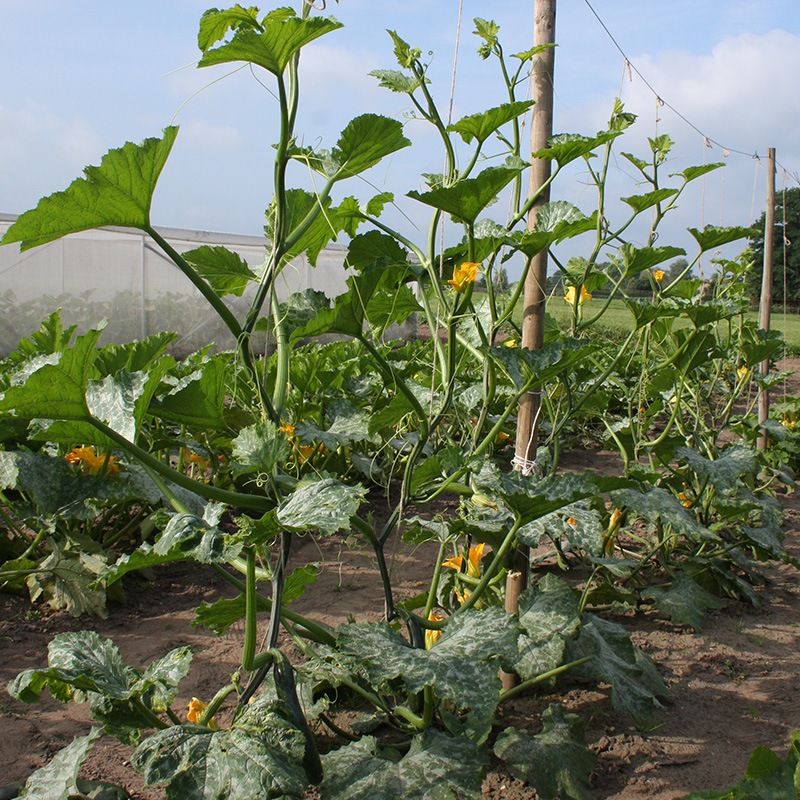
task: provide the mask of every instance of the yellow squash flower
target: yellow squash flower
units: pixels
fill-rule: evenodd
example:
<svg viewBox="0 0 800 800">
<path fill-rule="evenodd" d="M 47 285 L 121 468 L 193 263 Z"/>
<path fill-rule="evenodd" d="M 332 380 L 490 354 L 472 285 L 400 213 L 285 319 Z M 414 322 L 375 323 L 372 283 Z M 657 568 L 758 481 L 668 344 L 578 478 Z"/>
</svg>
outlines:
<svg viewBox="0 0 800 800">
<path fill-rule="evenodd" d="M 657 284 L 661 284 L 666 274 L 665 270 L 654 270 L 653 277 Z"/>
<path fill-rule="evenodd" d="M 191 723 L 198 725 L 201 718 L 208 705 L 201 701 L 197 698 L 193 697 L 188 705 L 187 712 L 187 720 Z M 212 730 L 218 730 L 218 726 L 213 717 L 212 719 L 208 721 L 208 728 Z"/>
<path fill-rule="evenodd" d="M 748 376 L 750 370 L 746 366 L 742 365 L 737 370 L 737 375 L 740 381 L 744 381 Z"/>
<path fill-rule="evenodd" d="M 485 543 L 479 543 L 469 548 L 468 560 L 466 568 L 466 574 L 473 578 L 480 578 L 480 563 L 483 553 L 485 547 Z M 461 572 L 464 560 L 463 556 L 459 555 L 445 560 L 442 567 L 454 569 Z"/>
<path fill-rule="evenodd" d="M 210 464 L 210 458 L 205 458 L 201 455 L 193 451 L 188 448 L 184 448 L 183 452 L 184 460 L 189 464 L 196 464 L 201 472 L 205 472 Z"/>
<path fill-rule="evenodd" d="M 480 264 L 473 262 L 464 262 L 454 270 L 453 277 L 448 281 L 455 289 L 459 293 L 465 291 L 468 285 L 472 284 L 476 281 L 478 270 Z"/>
<path fill-rule="evenodd" d="M 112 455 L 108 456 L 104 453 L 98 453 L 93 446 L 86 446 L 84 447 L 76 447 L 69 453 L 65 457 L 68 462 L 75 466 L 80 466 L 84 471 L 94 475 L 98 474 L 105 469 L 105 473 L 111 475 L 119 474 L 119 468 L 117 464 L 117 457 Z"/>
<path fill-rule="evenodd" d="M 426 629 L 425 634 L 425 649 L 431 649 L 441 636 L 443 630 L 439 629 Z M 443 621 L 446 617 L 445 612 L 439 608 L 433 608 L 428 616 L 428 620 L 433 621 Z"/>
<path fill-rule="evenodd" d="M 568 287 L 564 297 L 565 301 L 570 305 L 574 305 L 576 296 L 576 287 L 571 286 Z M 586 289 L 584 285 L 581 285 L 580 290 L 580 297 L 577 303 L 582 304 L 584 301 L 592 299 L 592 295 Z"/>
<path fill-rule="evenodd" d="M 293 438 L 294 434 L 295 428 L 292 424 L 284 421 L 281 425 L 278 430 L 286 435 L 289 439 Z"/>
<path fill-rule="evenodd" d="M 295 426 L 288 422 L 284 421 L 278 429 L 281 432 L 289 439 L 296 454 L 298 464 L 302 464 L 309 460 L 314 454 L 318 450 L 324 454 L 328 451 L 321 445 L 300 445 L 295 438 Z"/>
<path fill-rule="evenodd" d="M 623 514 L 622 510 L 618 508 L 614 508 L 611 513 L 607 530 L 602 537 L 603 550 L 606 555 L 612 555 L 614 548 L 614 542 L 620 528 L 622 522 Z"/>
</svg>

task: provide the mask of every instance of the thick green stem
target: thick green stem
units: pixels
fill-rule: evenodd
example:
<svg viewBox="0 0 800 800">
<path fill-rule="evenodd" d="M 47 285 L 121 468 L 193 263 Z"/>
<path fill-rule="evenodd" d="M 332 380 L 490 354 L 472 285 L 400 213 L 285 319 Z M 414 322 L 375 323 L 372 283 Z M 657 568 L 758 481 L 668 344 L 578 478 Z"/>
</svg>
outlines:
<svg viewBox="0 0 800 800">
<path fill-rule="evenodd" d="M 171 469 L 162 462 L 118 433 L 101 421 L 92 417 L 86 421 L 123 449 L 132 455 L 146 467 L 162 477 L 206 499 L 224 503 L 232 506 L 264 511 L 272 510 L 275 506 L 275 502 L 267 497 L 247 494 L 225 490 L 206 483 L 196 481 L 183 474 Z"/>
<path fill-rule="evenodd" d="M 522 682 L 511 688 L 501 693 L 499 702 L 505 702 L 514 698 L 523 693 L 528 689 L 540 683 L 581 665 L 587 663 L 593 659 L 590 655 L 572 662 L 565 664 Z"/>
</svg>

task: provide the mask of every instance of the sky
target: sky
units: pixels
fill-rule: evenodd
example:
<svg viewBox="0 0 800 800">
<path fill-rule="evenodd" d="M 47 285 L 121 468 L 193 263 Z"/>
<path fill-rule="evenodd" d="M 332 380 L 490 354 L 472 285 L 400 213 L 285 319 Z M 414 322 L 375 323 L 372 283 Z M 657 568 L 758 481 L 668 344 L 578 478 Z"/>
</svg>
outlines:
<svg viewBox="0 0 800 800">
<path fill-rule="evenodd" d="M 156 225 L 259 235 L 271 193 L 271 161 L 278 122 L 270 75 L 227 67 L 195 69 L 197 20 L 210 3 L 205 0 L 1 0 L 4 37 L 0 65 L 0 212 L 20 213 L 35 205 L 39 197 L 62 189 L 111 148 L 159 134 L 167 124 L 182 128 L 155 195 L 151 221 Z M 591 6 L 616 40 L 615 45 L 585 0 L 558 0 L 556 30 L 554 131 L 590 135 L 604 128 L 616 96 L 639 118 L 617 149 L 646 157 L 647 138 L 666 132 L 676 141 L 666 171 L 722 160 L 727 166 L 698 183 L 684 199 L 660 241 L 692 249 L 684 230 L 690 226 L 751 224 L 764 209 L 766 151 L 775 146 L 779 165 L 777 189 L 796 187 L 800 164 L 800 11 L 797 0 L 759 0 L 756 14 L 751 0 L 591 0 Z M 299 133 L 305 143 L 331 148 L 349 119 L 368 111 L 402 120 L 413 145 L 390 159 L 342 191 L 365 200 L 380 190 L 395 192 L 394 225 L 423 242 L 428 228 L 426 210 L 404 196 L 408 190 L 425 190 L 420 173 L 441 171 L 443 155 L 430 128 L 410 117 L 407 98 L 379 88 L 370 70 L 395 67 L 388 28 L 425 53 L 433 90 L 444 113 L 449 108 L 456 44 L 457 58 L 452 120 L 497 105 L 505 100 L 495 62 L 479 59 L 473 21 L 476 15 L 497 21 L 506 53 L 522 52 L 532 45 L 534 2 L 463 0 L 460 29 L 458 0 L 328 0 L 327 10 L 345 26 L 302 51 Z M 590 214 L 595 199 L 579 169 L 553 186 L 553 199 L 568 199 Z M 640 191 L 623 158 L 612 160 L 612 193 L 622 197 Z M 617 44 L 656 92 L 655 96 L 635 72 L 626 72 Z M 309 182 L 301 167 L 291 178 L 300 186 Z M 657 95 L 691 124 L 657 102 Z M 489 210 L 498 219 L 504 210 Z"/>
</svg>

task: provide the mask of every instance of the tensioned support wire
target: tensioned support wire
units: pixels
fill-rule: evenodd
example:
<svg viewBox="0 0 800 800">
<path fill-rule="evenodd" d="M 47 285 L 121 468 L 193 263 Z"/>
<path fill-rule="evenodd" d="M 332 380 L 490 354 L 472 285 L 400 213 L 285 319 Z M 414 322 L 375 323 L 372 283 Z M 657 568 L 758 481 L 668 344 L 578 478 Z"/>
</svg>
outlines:
<svg viewBox="0 0 800 800">
<path fill-rule="evenodd" d="M 681 120 L 704 139 L 707 144 L 717 146 L 726 154 L 736 154 L 759 160 L 760 158 L 757 150 L 751 153 L 743 150 L 727 146 L 705 133 L 699 126 L 695 124 L 664 98 L 648 80 L 630 59 L 610 30 L 593 6 L 590 0 L 583 0 L 585 4 L 602 28 L 614 46 L 623 57 L 628 74 L 635 73 L 642 82 L 655 97 L 658 105 L 668 108 Z M 800 185 L 800 173 L 790 173 L 780 163 L 776 162 L 792 179 Z"/>
</svg>

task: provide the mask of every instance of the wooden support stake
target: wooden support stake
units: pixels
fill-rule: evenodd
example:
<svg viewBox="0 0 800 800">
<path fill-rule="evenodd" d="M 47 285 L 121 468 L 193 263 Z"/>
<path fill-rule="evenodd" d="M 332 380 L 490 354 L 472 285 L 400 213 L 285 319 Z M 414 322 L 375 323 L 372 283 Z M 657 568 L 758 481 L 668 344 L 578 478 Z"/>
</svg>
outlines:
<svg viewBox="0 0 800 800">
<path fill-rule="evenodd" d="M 769 148 L 767 160 L 767 189 L 764 238 L 762 282 L 759 312 L 759 326 L 761 330 L 769 331 L 772 302 L 773 272 L 773 244 L 775 209 L 775 179 L 776 169 L 775 148 Z M 758 400 L 758 421 L 760 426 L 769 418 L 769 389 L 762 388 L 759 393 Z M 768 439 L 767 432 L 763 430 L 758 440 L 758 450 L 766 450 Z M 765 378 L 769 372 L 769 360 L 764 360 L 759 366 L 760 375 Z"/>
<path fill-rule="evenodd" d="M 534 46 L 552 45 L 534 57 L 532 62 L 533 96 L 536 102 L 532 109 L 531 153 L 547 147 L 553 132 L 553 95 L 556 0 L 534 0 Z M 547 251 L 534 257 L 528 272 L 523 294 L 522 346 L 531 349 L 542 349 L 544 335 L 547 265 Z M 519 406 L 515 451 L 515 467 L 524 471 L 535 459 L 537 448 L 537 427 L 540 405 L 540 393 L 529 393 L 522 398 Z M 515 554 L 513 568 L 509 570 L 506 582 L 506 610 L 512 613 L 518 612 L 518 599 L 528 580 L 530 555 L 528 546 L 520 546 Z M 543 159 L 533 159 L 530 171 L 530 196 L 536 195 L 552 175 L 550 161 Z M 545 190 L 534 203 L 528 217 L 528 229 L 534 229 L 540 207 L 549 201 L 549 190 Z M 518 681 L 518 676 L 502 672 L 501 677 L 504 689 L 512 688 Z"/>
</svg>

